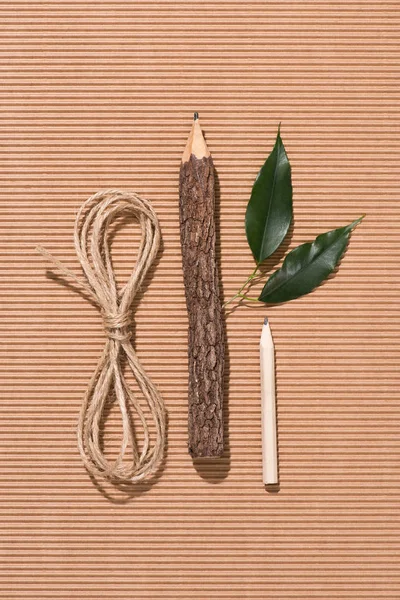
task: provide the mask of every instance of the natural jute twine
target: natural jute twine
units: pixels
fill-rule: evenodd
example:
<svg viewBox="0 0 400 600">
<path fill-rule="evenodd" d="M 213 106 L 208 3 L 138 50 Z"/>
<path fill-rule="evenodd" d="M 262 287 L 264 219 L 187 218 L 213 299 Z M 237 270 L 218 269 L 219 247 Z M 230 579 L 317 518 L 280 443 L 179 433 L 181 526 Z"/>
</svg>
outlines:
<svg viewBox="0 0 400 600">
<path fill-rule="evenodd" d="M 131 344 L 131 305 L 144 279 L 158 252 L 160 241 L 160 230 L 157 217 L 150 203 L 136 194 L 114 190 L 97 192 L 83 204 L 76 217 L 74 236 L 75 249 L 87 281 L 76 275 L 41 246 L 36 249 L 51 261 L 61 273 L 75 281 L 100 308 L 107 337 L 105 348 L 88 386 L 82 405 L 78 426 L 78 447 L 86 468 L 94 476 L 100 476 L 115 483 L 138 482 L 155 471 L 163 456 L 166 432 L 166 415 L 164 405 L 158 391 L 144 371 Z M 109 227 L 117 216 L 130 214 L 139 221 L 142 236 L 136 265 L 128 281 L 122 289 L 118 290 L 111 260 L 109 242 Z M 123 433 L 120 452 L 116 462 L 111 462 L 105 458 L 101 437 L 102 422 L 107 400 L 113 390 L 121 412 Z M 146 416 L 138 400 L 124 379 L 122 368 L 123 354 L 147 403 L 156 430 L 155 441 L 151 442 Z M 141 453 L 138 448 L 130 413 L 133 408 L 143 428 L 144 437 Z M 129 446 L 132 452 L 132 460 L 128 460 L 126 456 Z"/>
</svg>

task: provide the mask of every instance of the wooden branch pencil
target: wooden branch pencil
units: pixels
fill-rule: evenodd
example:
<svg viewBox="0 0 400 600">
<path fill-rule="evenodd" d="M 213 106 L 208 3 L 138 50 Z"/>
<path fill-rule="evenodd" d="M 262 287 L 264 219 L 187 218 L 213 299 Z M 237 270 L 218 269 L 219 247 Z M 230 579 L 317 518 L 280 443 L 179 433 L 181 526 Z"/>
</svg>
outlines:
<svg viewBox="0 0 400 600">
<path fill-rule="evenodd" d="M 193 125 L 183 154 L 180 172 L 180 228 L 184 282 L 189 324 L 188 333 L 188 358 L 189 374 L 188 397 L 188 452 L 194 457 L 220 457 L 223 452 L 223 394 L 224 348 L 223 319 L 220 299 L 219 282 L 215 253 L 215 186 L 213 161 L 204 139 L 197 114 L 195 112 Z"/>
</svg>

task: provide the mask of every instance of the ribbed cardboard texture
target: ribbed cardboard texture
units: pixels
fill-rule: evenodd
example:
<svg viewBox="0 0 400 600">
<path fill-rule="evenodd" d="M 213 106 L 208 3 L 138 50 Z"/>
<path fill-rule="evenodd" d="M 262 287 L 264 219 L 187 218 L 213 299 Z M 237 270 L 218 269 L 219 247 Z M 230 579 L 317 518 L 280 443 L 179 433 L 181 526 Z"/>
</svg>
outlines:
<svg viewBox="0 0 400 600">
<path fill-rule="evenodd" d="M 398 85 L 400 17 L 397 2 L 360 1 L 200 2 L 25 1 L 1 2 L 1 129 L 1 419 L 1 599 L 266 599 L 394 599 L 400 597 L 400 546 L 399 333 L 399 94 Z M 336 275 L 312 294 L 282 307 L 241 306 L 227 316 L 226 414 L 228 438 L 224 459 L 194 467 L 186 447 L 187 375 L 186 320 L 178 228 L 178 168 L 194 110 L 199 114 L 218 173 L 219 250 L 224 297 L 232 295 L 254 267 L 244 234 L 244 213 L 255 175 L 272 147 L 279 122 L 292 167 L 294 191 L 294 225 L 286 249 L 367 213 L 354 234 Z M 164 468 L 152 485 L 139 485 L 127 494 L 108 486 L 96 487 L 84 470 L 76 447 L 76 424 L 82 397 L 105 341 L 99 314 L 82 296 L 60 284 L 34 248 L 39 242 L 78 272 L 72 237 L 75 213 L 82 202 L 95 191 L 112 187 L 137 191 L 152 201 L 161 221 L 164 247 L 136 311 L 136 348 L 141 361 L 161 391 L 169 413 L 168 450 Z M 264 316 L 269 316 L 276 347 L 280 491 L 268 494 L 262 484 L 260 414 L 259 339 Z M 112 250 L 120 282 L 129 275 L 139 234 L 134 225 L 119 230 Z M 112 412 L 107 423 L 109 449 L 117 450 L 118 412 Z"/>
</svg>

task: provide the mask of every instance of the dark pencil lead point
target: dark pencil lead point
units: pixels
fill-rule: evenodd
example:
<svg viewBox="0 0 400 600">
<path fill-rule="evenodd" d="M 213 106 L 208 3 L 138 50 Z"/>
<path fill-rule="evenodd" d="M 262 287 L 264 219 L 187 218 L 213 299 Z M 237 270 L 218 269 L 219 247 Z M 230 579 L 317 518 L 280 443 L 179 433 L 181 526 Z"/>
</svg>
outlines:
<svg viewBox="0 0 400 600">
<path fill-rule="evenodd" d="M 264 321 L 264 325 L 267 325 L 268 323 L 268 317 L 265 317 Z"/>
<path fill-rule="evenodd" d="M 199 116 L 198 112 L 194 112 L 194 121 L 198 120 Z"/>
</svg>

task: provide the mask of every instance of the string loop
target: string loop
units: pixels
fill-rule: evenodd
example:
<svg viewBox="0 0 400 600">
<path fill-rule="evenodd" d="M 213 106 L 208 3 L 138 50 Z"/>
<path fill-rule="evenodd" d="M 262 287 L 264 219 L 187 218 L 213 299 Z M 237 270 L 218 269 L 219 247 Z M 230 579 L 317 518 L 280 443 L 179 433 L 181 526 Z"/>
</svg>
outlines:
<svg viewBox="0 0 400 600">
<path fill-rule="evenodd" d="M 117 190 L 109 190 L 96 193 L 83 204 L 76 217 L 74 235 L 75 249 L 86 279 L 77 276 L 42 247 L 36 248 L 63 274 L 76 282 L 98 306 L 102 315 L 107 342 L 84 396 L 78 424 L 78 447 L 86 468 L 90 474 L 102 477 L 115 483 L 138 482 L 155 472 L 163 456 L 166 433 L 166 414 L 164 404 L 158 391 L 143 369 L 131 343 L 132 303 L 157 255 L 161 237 L 158 219 L 150 203 L 136 194 Z M 118 290 L 110 254 L 109 231 L 111 223 L 119 216 L 127 214 L 134 216 L 139 223 L 142 235 L 136 265 L 126 284 Z M 104 452 L 101 432 L 106 403 L 112 392 L 119 407 L 122 418 L 122 437 L 119 455 L 114 463 L 108 460 Z M 122 361 L 126 361 L 136 380 L 147 405 L 146 411 L 126 382 L 122 368 Z M 141 451 L 138 446 L 130 413 L 134 411 L 142 427 L 143 439 Z M 148 422 L 148 413 L 150 413 L 156 437 L 151 440 Z M 129 446 L 132 454 L 130 461 L 126 456 Z"/>
</svg>

